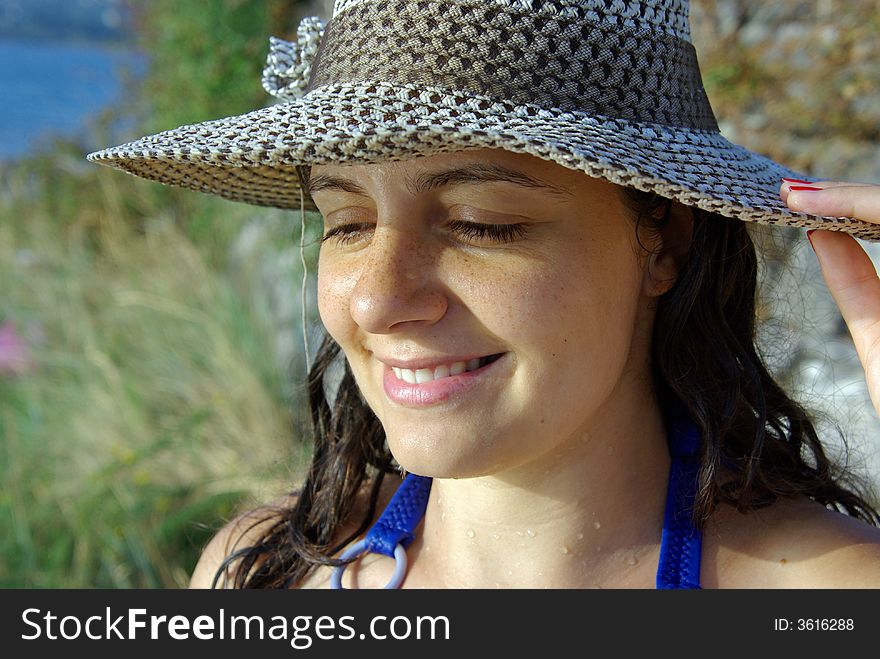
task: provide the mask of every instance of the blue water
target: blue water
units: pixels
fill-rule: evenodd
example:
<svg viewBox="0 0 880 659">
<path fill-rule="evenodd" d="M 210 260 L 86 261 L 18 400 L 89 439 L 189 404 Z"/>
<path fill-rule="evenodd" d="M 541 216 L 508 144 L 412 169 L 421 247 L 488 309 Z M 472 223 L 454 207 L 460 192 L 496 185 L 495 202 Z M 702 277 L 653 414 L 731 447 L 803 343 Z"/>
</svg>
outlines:
<svg viewBox="0 0 880 659">
<path fill-rule="evenodd" d="M 145 69 L 145 59 L 135 52 L 99 43 L 28 40 L 0 38 L 0 159 L 9 159 L 50 147 L 52 136 L 58 136 L 75 139 L 86 151 L 108 145 L 97 143 L 89 128 L 90 122 L 97 113 L 120 100 L 124 91 L 123 80 L 139 77 Z"/>
</svg>

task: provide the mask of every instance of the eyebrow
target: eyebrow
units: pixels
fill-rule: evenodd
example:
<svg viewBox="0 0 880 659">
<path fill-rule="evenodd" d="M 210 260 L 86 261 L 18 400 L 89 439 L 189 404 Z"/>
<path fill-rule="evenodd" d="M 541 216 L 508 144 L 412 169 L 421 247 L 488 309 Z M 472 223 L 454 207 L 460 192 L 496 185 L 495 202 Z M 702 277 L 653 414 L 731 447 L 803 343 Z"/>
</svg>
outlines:
<svg viewBox="0 0 880 659">
<path fill-rule="evenodd" d="M 414 178 L 406 175 L 404 182 L 410 194 L 417 194 L 454 184 L 481 184 L 495 182 L 506 182 L 528 188 L 542 190 L 557 195 L 572 196 L 570 191 L 533 177 L 522 172 L 499 165 L 478 163 L 473 163 L 445 170 L 420 174 Z M 326 175 L 318 175 L 307 179 L 307 191 L 310 195 L 320 190 L 335 189 L 368 197 L 367 191 L 359 184 L 353 180 L 338 176 Z"/>
</svg>

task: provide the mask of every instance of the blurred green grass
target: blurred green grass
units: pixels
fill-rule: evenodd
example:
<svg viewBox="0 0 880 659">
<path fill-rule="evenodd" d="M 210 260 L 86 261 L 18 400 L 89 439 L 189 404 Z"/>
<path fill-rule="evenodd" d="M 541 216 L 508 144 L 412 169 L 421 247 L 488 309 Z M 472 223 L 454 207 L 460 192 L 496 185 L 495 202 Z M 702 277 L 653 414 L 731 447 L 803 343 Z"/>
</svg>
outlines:
<svg viewBox="0 0 880 659">
<path fill-rule="evenodd" d="M 0 504 L 0 586 L 86 586 L 145 587 L 182 585 L 211 529 L 247 499 L 280 494 L 300 456 L 293 452 L 297 393 L 270 351 L 271 329 L 244 267 L 233 272 L 219 265 L 222 242 L 215 234 L 207 247 L 197 244 L 179 225 L 172 210 L 138 182 L 108 170 L 60 180 L 52 195 L 26 193 L 22 167 L 7 182 L 14 190 L 0 199 L 0 278 L 3 282 L 2 312 L 30 342 L 33 370 L 0 379 L 0 435 L 4 452 Z M 200 201 L 231 231 L 261 212 L 216 200 Z M 289 226 L 275 240 L 290 240 Z"/>
<path fill-rule="evenodd" d="M 307 455 L 301 441 L 302 361 L 282 365 L 271 348 L 274 337 L 268 292 L 261 288 L 259 253 L 232 254 L 244 227 L 259 224 L 265 240 L 283 250 L 298 233 L 298 217 L 168 188 L 83 162 L 84 154 L 75 144 L 58 144 L 55 150 L 2 167 L 0 185 L 0 322 L 10 322 L 29 345 L 32 363 L 23 373 L 0 375 L 0 587 L 184 587 L 204 543 L 223 522 L 239 510 L 291 490 Z M 217 115 L 243 112 L 267 102 L 259 83 L 268 34 L 286 35 L 295 28 L 296 3 L 255 0 L 185 3 L 157 0 L 140 15 L 139 33 L 152 60 L 147 80 L 133 82 L 131 102 L 104 117 L 146 115 L 139 129 L 146 132 Z"/>
</svg>

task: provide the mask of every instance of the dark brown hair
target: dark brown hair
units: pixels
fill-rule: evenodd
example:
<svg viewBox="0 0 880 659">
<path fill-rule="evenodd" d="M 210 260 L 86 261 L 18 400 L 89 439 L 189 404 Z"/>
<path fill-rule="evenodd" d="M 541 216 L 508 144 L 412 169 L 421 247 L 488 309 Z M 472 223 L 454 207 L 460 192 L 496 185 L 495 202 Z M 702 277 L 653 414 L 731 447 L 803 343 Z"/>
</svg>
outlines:
<svg viewBox="0 0 880 659">
<path fill-rule="evenodd" d="M 875 525 L 880 525 L 880 515 L 866 500 L 863 485 L 829 461 L 806 410 L 788 396 L 772 377 L 755 347 L 757 278 L 757 255 L 746 223 L 693 207 L 691 239 L 674 286 L 658 299 L 651 349 L 653 379 L 661 409 L 682 404 L 701 431 L 703 441 L 698 491 L 693 516 L 699 528 L 719 504 L 728 504 L 743 512 L 765 507 L 782 498 L 804 496 Z M 232 586 L 240 588 L 285 588 L 296 585 L 317 566 L 339 564 L 332 556 L 367 529 L 375 514 L 376 503 L 384 475 L 395 470 L 381 424 L 363 399 L 338 345 L 327 335 L 310 369 L 308 384 L 314 451 L 309 471 L 292 507 L 266 512 L 263 521 L 269 521 L 256 541 L 230 555 L 218 570 L 214 585 L 235 564 Z M 633 217 L 637 230 L 661 231 L 671 219 L 672 201 L 658 195 L 620 187 L 621 198 Z M 341 542 L 332 544 L 342 524 L 347 522 L 362 488 L 369 487 L 368 505 L 357 529 Z M 337 386 L 331 384 L 334 367 L 343 370 Z"/>
</svg>

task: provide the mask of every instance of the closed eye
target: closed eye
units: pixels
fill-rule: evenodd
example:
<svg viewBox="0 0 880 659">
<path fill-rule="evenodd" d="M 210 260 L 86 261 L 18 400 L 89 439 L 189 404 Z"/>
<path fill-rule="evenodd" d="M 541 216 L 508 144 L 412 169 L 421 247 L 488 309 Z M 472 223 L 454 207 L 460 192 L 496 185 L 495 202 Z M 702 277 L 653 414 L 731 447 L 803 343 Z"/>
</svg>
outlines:
<svg viewBox="0 0 880 659">
<path fill-rule="evenodd" d="M 333 239 L 339 244 L 346 244 L 354 241 L 365 232 L 372 230 L 373 225 L 369 223 L 348 223 L 335 226 L 326 232 L 321 239 L 322 244 L 327 241 Z"/>
<path fill-rule="evenodd" d="M 525 223 L 503 224 L 486 224 L 454 220 L 447 223 L 448 228 L 466 240 L 490 240 L 501 243 L 511 242 L 524 236 L 528 233 L 528 227 Z M 353 242 L 365 233 L 372 231 L 373 225 L 369 223 L 347 223 L 333 227 L 324 234 L 321 240 L 322 244 L 331 239 L 342 245 Z"/>
<path fill-rule="evenodd" d="M 528 231 L 528 226 L 522 223 L 506 224 L 490 224 L 467 222 L 453 220 L 448 223 L 449 228 L 468 240 L 480 240 L 489 239 L 496 242 L 507 243 L 523 237 Z"/>
</svg>

